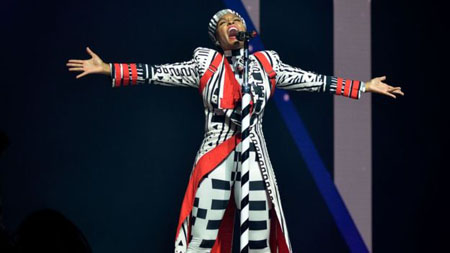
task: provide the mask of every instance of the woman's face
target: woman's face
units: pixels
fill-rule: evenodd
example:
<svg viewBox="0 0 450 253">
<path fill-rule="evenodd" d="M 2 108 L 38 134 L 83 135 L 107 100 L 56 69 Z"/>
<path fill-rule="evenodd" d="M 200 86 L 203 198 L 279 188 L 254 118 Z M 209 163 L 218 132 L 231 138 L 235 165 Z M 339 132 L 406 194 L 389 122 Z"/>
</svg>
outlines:
<svg viewBox="0 0 450 253">
<path fill-rule="evenodd" d="M 230 36 L 230 32 L 233 30 L 242 31 L 247 31 L 241 19 L 237 16 L 231 13 L 227 13 L 220 18 L 217 25 L 216 33 L 216 37 L 220 44 L 220 47 L 224 50 L 238 49 L 244 47 L 244 41 L 238 41 L 235 36 Z"/>
</svg>

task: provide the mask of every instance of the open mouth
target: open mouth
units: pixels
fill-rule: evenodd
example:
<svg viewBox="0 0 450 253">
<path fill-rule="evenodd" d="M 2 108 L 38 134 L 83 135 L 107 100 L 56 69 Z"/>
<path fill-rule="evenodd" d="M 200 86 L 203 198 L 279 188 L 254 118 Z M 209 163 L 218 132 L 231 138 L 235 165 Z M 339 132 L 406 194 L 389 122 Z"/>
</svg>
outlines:
<svg viewBox="0 0 450 253">
<path fill-rule="evenodd" d="M 228 32 L 228 36 L 229 38 L 233 38 L 236 39 L 236 35 L 237 35 L 239 30 L 236 28 L 238 27 L 236 27 L 232 25 L 233 26 L 229 26 L 227 32 Z"/>
</svg>

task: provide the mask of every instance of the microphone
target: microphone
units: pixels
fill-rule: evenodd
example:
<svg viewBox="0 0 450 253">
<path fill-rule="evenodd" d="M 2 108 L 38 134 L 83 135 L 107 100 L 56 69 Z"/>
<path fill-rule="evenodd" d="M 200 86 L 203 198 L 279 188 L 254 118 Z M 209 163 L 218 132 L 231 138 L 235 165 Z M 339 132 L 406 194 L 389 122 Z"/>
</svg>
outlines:
<svg viewBox="0 0 450 253">
<path fill-rule="evenodd" d="M 232 36 L 236 36 L 236 39 L 240 41 L 243 41 L 248 40 L 252 38 L 256 37 L 257 34 L 256 31 L 249 32 L 239 31 L 239 32 L 236 30 L 231 30 L 229 35 Z"/>
</svg>

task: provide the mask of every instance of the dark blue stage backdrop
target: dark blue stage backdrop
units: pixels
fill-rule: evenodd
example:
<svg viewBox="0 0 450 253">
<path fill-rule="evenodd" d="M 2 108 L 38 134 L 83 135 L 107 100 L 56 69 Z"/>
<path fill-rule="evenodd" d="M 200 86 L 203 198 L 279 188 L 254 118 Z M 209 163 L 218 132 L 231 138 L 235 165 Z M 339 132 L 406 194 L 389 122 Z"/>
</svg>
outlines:
<svg viewBox="0 0 450 253">
<path fill-rule="evenodd" d="M 6 1 L 0 10 L 2 31 L 2 78 L 0 94 L 0 129 L 9 137 L 10 145 L 0 158 L 1 200 L 4 226 L 13 233 L 25 217 L 38 209 L 51 208 L 61 212 L 84 232 L 94 252 L 172 252 L 179 211 L 195 156 L 203 136 L 204 119 L 201 99 L 196 89 L 172 88 L 153 85 L 111 88 L 111 78 L 104 76 L 87 76 L 77 80 L 76 73 L 67 71 L 67 59 L 90 59 L 85 49 L 87 45 L 106 62 L 137 62 L 155 64 L 189 60 L 197 46 L 212 47 L 207 35 L 207 22 L 216 11 L 225 7 L 222 0 L 170 1 L 79 1 L 69 0 L 51 3 L 40 1 Z M 420 216 L 432 214 L 437 202 L 429 196 L 439 190 L 430 186 L 441 172 L 438 160 L 442 154 L 434 139 L 422 137 L 417 133 L 433 128 L 427 114 L 410 112 L 410 107 L 425 112 L 415 99 L 422 98 L 421 91 L 424 85 L 425 76 L 410 77 L 421 67 L 413 65 L 411 57 L 403 61 L 395 52 L 407 57 L 411 50 L 419 54 L 423 47 L 420 42 L 404 45 L 408 41 L 398 35 L 392 24 L 402 28 L 408 26 L 408 22 L 383 20 L 380 13 L 391 7 L 383 1 L 374 6 L 374 40 L 373 45 L 374 75 L 395 76 L 395 81 L 404 89 L 406 96 L 395 101 L 387 97 L 373 97 L 374 126 L 374 250 L 381 252 L 404 248 L 411 252 L 422 247 L 423 231 L 436 231 Z M 265 111 L 264 129 L 270 155 L 276 174 L 294 252 L 349 252 L 347 247 L 292 138 L 272 100 Z M 275 49 L 286 63 L 319 73 L 333 75 L 333 0 L 273 1 L 261 0 L 261 37 L 266 49 Z M 325 166 L 332 175 L 333 157 L 333 99 L 331 94 L 290 93 L 291 98 L 309 133 Z M 413 24 L 408 30 L 403 30 L 407 37 L 424 31 L 426 27 Z M 436 150 L 419 152 L 413 147 L 432 145 Z M 412 21 L 418 7 L 402 15 Z M 424 237 L 434 243 L 435 236 Z M 415 157 L 416 162 L 407 161 L 408 157 Z M 392 9 L 401 10 L 398 3 Z M 386 31 L 392 38 L 383 37 Z M 284 38 L 278 34 L 290 34 Z"/>
</svg>

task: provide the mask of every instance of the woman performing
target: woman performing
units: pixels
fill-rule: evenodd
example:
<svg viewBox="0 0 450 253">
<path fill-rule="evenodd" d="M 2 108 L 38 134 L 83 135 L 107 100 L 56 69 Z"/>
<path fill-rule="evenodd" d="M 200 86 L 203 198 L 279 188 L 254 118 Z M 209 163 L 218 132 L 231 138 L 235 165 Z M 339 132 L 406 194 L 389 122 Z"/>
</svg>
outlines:
<svg viewBox="0 0 450 253">
<path fill-rule="evenodd" d="M 231 252 L 234 225 L 235 209 L 240 210 L 241 186 L 241 129 L 241 89 L 244 65 L 243 59 L 244 43 L 236 39 L 236 32 L 246 31 L 245 21 L 236 11 L 225 9 L 216 13 L 210 21 L 208 32 L 217 49 L 195 48 L 191 61 L 160 65 L 153 65 L 138 63 L 104 63 L 99 56 L 87 47 L 87 52 L 93 57 L 88 60 L 78 60 L 70 59 L 67 64 L 69 71 L 80 71 L 79 78 L 89 74 L 102 74 L 111 75 L 113 87 L 131 86 L 141 84 L 158 84 L 167 86 L 190 87 L 198 89 L 203 100 L 205 116 L 205 132 L 204 139 L 196 156 L 182 204 L 175 239 L 175 253 L 196 252 Z M 268 154 L 262 130 L 262 121 L 265 105 L 273 94 L 276 88 L 299 91 L 324 92 L 359 99 L 362 92 L 372 92 L 386 95 L 395 98 L 395 94 L 404 95 L 400 87 L 393 87 L 382 82 L 386 77 L 378 77 L 366 82 L 313 73 L 283 63 L 275 51 L 261 51 L 250 55 L 248 82 L 251 86 L 250 152 L 248 153 L 250 164 L 249 187 L 248 251 L 256 253 L 279 252 L 283 253 L 292 251 L 275 176 Z"/>
</svg>

